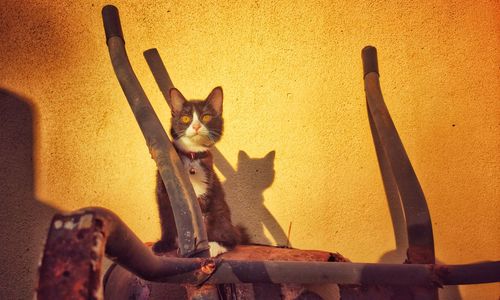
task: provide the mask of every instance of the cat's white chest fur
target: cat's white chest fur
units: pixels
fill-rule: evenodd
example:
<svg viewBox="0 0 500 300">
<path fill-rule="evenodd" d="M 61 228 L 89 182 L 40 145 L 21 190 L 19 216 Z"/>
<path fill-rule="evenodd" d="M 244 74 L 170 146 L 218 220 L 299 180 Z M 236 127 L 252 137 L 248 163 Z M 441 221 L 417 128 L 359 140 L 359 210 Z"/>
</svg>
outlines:
<svg viewBox="0 0 500 300">
<path fill-rule="evenodd" d="M 196 196 L 199 197 L 205 194 L 208 190 L 207 175 L 205 169 L 201 165 L 200 160 L 192 160 L 186 157 L 182 157 L 182 161 L 185 168 L 189 175 L 190 181 L 194 189 Z"/>
</svg>

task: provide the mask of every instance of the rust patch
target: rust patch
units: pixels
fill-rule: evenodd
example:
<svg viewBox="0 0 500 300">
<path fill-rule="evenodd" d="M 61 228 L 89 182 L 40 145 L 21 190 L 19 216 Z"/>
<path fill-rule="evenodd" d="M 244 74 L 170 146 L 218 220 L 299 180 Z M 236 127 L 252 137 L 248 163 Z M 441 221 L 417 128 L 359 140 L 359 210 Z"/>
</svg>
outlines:
<svg viewBox="0 0 500 300">
<path fill-rule="evenodd" d="M 150 284 L 144 281 L 137 277 L 136 277 L 132 285 L 131 286 L 131 295 L 130 299 L 142 300 L 146 300 L 150 299 L 151 292 L 151 288 Z"/>
<path fill-rule="evenodd" d="M 430 265 L 432 275 L 431 279 L 434 284 L 438 287 L 443 288 L 443 282 L 442 278 L 449 274 L 449 270 L 447 266 L 433 265 L 431 267 Z"/>
<path fill-rule="evenodd" d="M 213 259 L 209 258 L 208 259 L 204 259 L 201 264 L 200 269 L 195 272 L 195 275 L 197 283 L 195 286 L 200 287 L 205 284 L 205 283 L 211 276 L 215 271 L 217 267 L 217 263 L 218 262 Z"/>
<path fill-rule="evenodd" d="M 216 265 L 215 261 L 211 260 L 207 260 L 202 263 L 201 270 L 204 274 L 211 274 L 215 271 L 216 267 Z"/>
<path fill-rule="evenodd" d="M 331 257 L 333 256 L 344 259 L 341 255 L 317 250 L 302 250 L 287 248 L 278 248 L 270 246 L 244 245 L 240 245 L 233 250 L 225 253 L 220 256 L 224 259 L 245 260 L 256 260 L 279 261 L 319 261 L 317 262 L 326 261 L 330 261 Z"/>
<path fill-rule="evenodd" d="M 403 263 L 410 264 L 434 264 L 435 262 L 434 253 L 433 249 L 429 249 L 429 248 L 424 246 L 420 247 L 414 246 L 407 249 L 407 258 L 405 262 Z"/>
<path fill-rule="evenodd" d="M 211 300 L 219 300 L 219 292 L 216 286 L 207 284 L 202 286 L 198 287 L 187 285 L 185 286 L 187 294 L 187 299 Z"/>
<path fill-rule="evenodd" d="M 37 291 L 37 299 L 43 300 L 47 299 L 102 299 L 101 284 L 100 279 L 102 264 L 102 258 L 104 254 L 104 243 L 102 243 L 102 234 L 95 224 L 93 216 L 88 214 L 80 215 L 56 215 L 53 220 L 46 243 L 42 263 L 40 269 L 39 281 Z"/>
</svg>

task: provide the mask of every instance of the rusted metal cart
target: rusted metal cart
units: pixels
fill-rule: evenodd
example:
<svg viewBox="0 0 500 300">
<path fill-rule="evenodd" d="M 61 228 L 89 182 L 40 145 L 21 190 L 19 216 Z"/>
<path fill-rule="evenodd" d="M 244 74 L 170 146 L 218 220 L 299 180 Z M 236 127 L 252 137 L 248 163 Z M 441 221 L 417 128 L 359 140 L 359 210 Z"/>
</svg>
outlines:
<svg viewBox="0 0 500 300">
<path fill-rule="evenodd" d="M 380 88 L 376 49 L 368 46 L 362 50 L 365 88 L 369 120 L 385 187 L 398 199 L 404 216 L 408 243 L 407 260 L 402 264 L 351 263 L 339 254 L 333 253 L 253 245 L 241 246 L 216 258 L 209 258 L 207 237 L 196 196 L 179 159 L 130 65 L 124 46 L 124 40 L 117 9 L 113 6 L 105 6 L 103 10 L 104 27 L 111 60 L 117 77 L 139 125 L 168 192 L 179 234 L 179 250 L 156 256 L 112 211 L 96 207 L 86 208 L 67 214 L 56 214 L 52 221 L 43 255 L 37 291 L 38 299 L 209 299 L 363 299 L 438 299 L 437 289 L 445 285 L 474 284 L 500 281 L 500 265 L 498 261 L 464 265 L 435 265 L 432 224 L 424 195 L 383 100 Z M 173 85 L 157 51 L 152 49 L 143 53 L 164 96 L 169 97 L 168 91 Z M 103 259 L 105 255 L 115 262 L 103 277 Z"/>
</svg>

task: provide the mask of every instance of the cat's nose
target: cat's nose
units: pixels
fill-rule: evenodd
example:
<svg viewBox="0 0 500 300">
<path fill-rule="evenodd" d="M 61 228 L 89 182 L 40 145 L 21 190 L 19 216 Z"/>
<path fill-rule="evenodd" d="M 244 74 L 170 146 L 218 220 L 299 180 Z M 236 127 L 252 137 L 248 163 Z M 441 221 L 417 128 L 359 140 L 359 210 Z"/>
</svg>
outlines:
<svg viewBox="0 0 500 300">
<path fill-rule="evenodd" d="M 195 132 L 199 132 L 197 131 L 201 128 L 201 124 L 195 123 L 197 124 L 193 124 L 192 127 L 195 131 Z"/>
</svg>

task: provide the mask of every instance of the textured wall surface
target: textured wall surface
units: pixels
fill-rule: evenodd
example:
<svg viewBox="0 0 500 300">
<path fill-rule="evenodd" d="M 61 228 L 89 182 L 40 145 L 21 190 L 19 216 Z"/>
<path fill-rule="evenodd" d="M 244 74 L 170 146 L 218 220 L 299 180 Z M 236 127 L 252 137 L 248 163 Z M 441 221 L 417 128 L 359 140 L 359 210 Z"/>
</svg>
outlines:
<svg viewBox="0 0 500 300">
<path fill-rule="evenodd" d="M 401 262 L 404 258 L 404 243 L 397 239 L 382 185 L 365 108 L 360 50 L 368 44 L 378 47 L 382 87 L 385 99 L 426 195 L 433 221 L 438 261 L 453 264 L 499 259 L 500 239 L 500 72 L 499 32 L 500 8 L 499 1 L 118 1 L 130 59 L 164 125 L 168 124 L 169 111 L 141 54 L 144 50 L 157 47 L 176 85 L 188 98 L 204 98 L 215 85 L 224 86 L 226 133 L 218 148 L 216 165 L 222 176 L 235 221 L 247 225 L 257 243 L 283 244 L 291 221 L 291 244 L 298 248 L 337 251 L 357 262 Z M 160 234 L 154 194 L 155 166 L 113 72 L 106 47 L 100 12 L 103 1 L 21 1 L 3 0 L 0 9 L 0 149 L 1 247 L 0 299 L 30 299 L 45 230 L 52 214 L 59 210 L 72 210 L 86 206 L 103 206 L 117 212 L 144 241 L 155 241 Z M 499 299 L 499 284 L 488 284 L 448 289 L 446 299 Z"/>
</svg>

